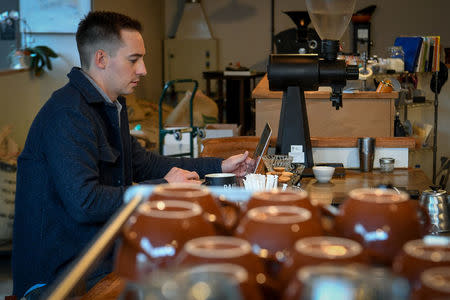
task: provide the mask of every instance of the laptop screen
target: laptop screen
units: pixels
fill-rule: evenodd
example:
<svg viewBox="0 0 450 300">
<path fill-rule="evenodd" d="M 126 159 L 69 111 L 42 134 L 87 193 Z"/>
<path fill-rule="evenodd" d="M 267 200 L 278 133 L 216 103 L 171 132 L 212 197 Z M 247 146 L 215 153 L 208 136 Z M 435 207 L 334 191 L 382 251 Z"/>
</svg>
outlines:
<svg viewBox="0 0 450 300">
<path fill-rule="evenodd" d="M 252 158 L 256 160 L 256 163 L 255 168 L 252 173 L 255 173 L 258 168 L 261 158 L 269 144 L 270 138 L 272 134 L 272 130 L 269 124 L 267 123 L 266 123 L 257 146 L 254 153 L 253 154 Z"/>
</svg>

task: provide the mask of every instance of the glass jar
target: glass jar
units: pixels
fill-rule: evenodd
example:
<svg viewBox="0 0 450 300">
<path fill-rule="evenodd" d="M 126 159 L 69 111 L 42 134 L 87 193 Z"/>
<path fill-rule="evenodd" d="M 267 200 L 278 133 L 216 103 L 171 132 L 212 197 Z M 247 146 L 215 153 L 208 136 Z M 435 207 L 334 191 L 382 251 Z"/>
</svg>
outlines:
<svg viewBox="0 0 450 300">
<path fill-rule="evenodd" d="M 389 69 L 394 70 L 394 71 L 399 73 L 404 72 L 404 52 L 402 47 L 400 46 L 390 46 L 392 47 L 388 47 L 388 51 Z"/>
<path fill-rule="evenodd" d="M 381 158 L 379 159 L 380 165 L 380 171 L 384 173 L 389 173 L 393 172 L 395 163 L 395 159 L 393 158 Z"/>
</svg>

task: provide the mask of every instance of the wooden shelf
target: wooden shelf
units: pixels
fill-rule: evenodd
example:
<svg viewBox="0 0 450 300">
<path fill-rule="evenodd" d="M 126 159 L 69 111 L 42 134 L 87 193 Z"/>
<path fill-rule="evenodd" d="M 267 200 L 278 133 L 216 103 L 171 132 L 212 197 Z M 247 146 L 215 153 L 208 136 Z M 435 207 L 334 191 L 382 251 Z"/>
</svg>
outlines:
<svg viewBox="0 0 450 300">
<path fill-rule="evenodd" d="M 412 103 L 399 104 L 398 107 L 406 106 L 409 108 L 407 109 L 412 108 L 421 107 L 432 106 L 434 104 L 434 100 L 426 100 L 425 102 L 421 103 L 416 103 L 412 102 Z"/>
<path fill-rule="evenodd" d="M 8 75 L 17 73 L 21 73 L 24 72 L 29 71 L 29 68 L 24 68 L 22 69 L 8 69 L 0 70 L 0 76 L 4 75 Z"/>
<path fill-rule="evenodd" d="M 353 148 L 357 147 L 357 137 L 311 137 L 311 141 L 312 147 L 337 148 Z M 393 148 L 402 148 L 415 149 L 415 139 L 411 137 L 376 137 L 375 143 L 376 147 Z"/>
<path fill-rule="evenodd" d="M 433 151 L 433 147 L 432 146 L 428 146 L 426 147 L 418 148 L 410 149 L 410 152 L 414 152 L 418 153 L 423 152 L 431 152 Z"/>
</svg>

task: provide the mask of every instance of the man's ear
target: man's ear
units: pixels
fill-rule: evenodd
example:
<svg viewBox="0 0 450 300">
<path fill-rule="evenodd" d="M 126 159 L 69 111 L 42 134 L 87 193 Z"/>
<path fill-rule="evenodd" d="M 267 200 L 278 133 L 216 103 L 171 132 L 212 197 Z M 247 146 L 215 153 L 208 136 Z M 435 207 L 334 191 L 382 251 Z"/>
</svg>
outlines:
<svg viewBox="0 0 450 300">
<path fill-rule="evenodd" d="M 109 59 L 108 55 L 104 50 L 100 49 L 98 49 L 95 53 L 94 58 L 94 62 L 97 67 L 101 69 L 105 69 Z"/>
</svg>

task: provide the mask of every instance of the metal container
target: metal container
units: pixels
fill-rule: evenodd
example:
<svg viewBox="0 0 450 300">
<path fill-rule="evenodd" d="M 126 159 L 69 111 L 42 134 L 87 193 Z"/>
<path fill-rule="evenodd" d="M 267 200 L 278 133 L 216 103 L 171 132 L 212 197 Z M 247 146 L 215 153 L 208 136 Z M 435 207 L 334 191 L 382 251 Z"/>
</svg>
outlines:
<svg viewBox="0 0 450 300">
<path fill-rule="evenodd" d="M 422 194 L 420 199 L 420 203 L 427 211 L 429 215 L 432 226 L 429 233 L 436 234 L 443 232 L 450 231 L 449 208 L 447 191 L 443 190 L 438 186 L 430 186 L 430 189 L 425 190 Z"/>
<path fill-rule="evenodd" d="M 363 172 L 368 172 L 372 171 L 373 167 L 374 158 L 375 150 L 375 138 L 369 137 L 362 137 L 358 139 L 359 158 L 360 164 L 360 170 Z"/>
<path fill-rule="evenodd" d="M 395 159 L 393 158 L 381 158 L 379 159 L 380 165 L 380 171 L 384 173 L 389 173 L 393 172 L 395 164 Z"/>
</svg>

